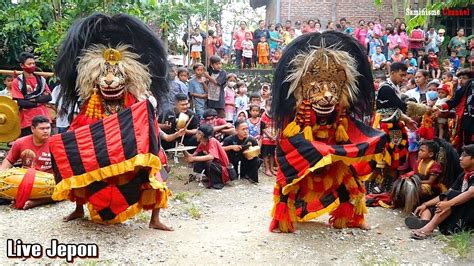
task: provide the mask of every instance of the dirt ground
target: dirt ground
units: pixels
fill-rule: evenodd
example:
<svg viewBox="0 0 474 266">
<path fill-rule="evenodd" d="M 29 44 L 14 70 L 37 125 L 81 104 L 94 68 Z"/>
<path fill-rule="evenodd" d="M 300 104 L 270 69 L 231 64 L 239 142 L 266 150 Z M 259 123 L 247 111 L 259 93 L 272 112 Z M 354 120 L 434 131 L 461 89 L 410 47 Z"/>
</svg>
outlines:
<svg viewBox="0 0 474 266">
<path fill-rule="evenodd" d="M 211 190 L 203 188 L 195 182 L 185 185 L 190 170 L 183 166 L 175 166 L 168 183 L 175 195 L 169 202 L 169 208 L 162 211 L 162 220 L 175 228 L 175 232 L 166 232 L 148 229 L 150 212 L 145 212 L 122 224 L 105 226 L 92 223 L 86 218 L 66 223 L 62 222 L 62 217 L 68 214 L 75 206 L 69 202 L 64 202 L 48 205 L 25 211 L 14 210 L 7 206 L 0 206 L 0 234 L 2 241 L 0 245 L 0 265 L 15 264 L 50 263 L 59 264 L 66 263 L 64 258 L 46 258 L 10 259 L 6 257 L 6 239 L 20 239 L 25 243 L 38 243 L 46 248 L 51 246 L 51 239 L 56 239 L 61 243 L 97 243 L 100 257 L 92 259 L 76 259 L 75 263 L 88 265 L 105 264 L 148 264 L 155 263 L 178 264 L 254 264 L 258 263 L 275 264 L 361 264 L 365 265 L 382 264 L 432 263 L 437 264 L 474 264 L 474 256 L 460 257 L 455 249 L 448 246 L 448 238 L 438 235 L 423 241 L 417 241 L 409 238 L 410 231 L 403 226 L 403 217 L 398 211 L 379 208 L 370 208 L 367 219 L 373 230 L 365 231 L 354 229 L 335 230 L 327 226 L 328 215 L 311 222 L 297 225 L 297 232 L 293 234 L 275 234 L 268 231 L 272 201 L 272 192 L 274 179 L 261 175 L 259 184 L 252 184 L 245 180 L 239 180 L 221 190 Z"/>
</svg>

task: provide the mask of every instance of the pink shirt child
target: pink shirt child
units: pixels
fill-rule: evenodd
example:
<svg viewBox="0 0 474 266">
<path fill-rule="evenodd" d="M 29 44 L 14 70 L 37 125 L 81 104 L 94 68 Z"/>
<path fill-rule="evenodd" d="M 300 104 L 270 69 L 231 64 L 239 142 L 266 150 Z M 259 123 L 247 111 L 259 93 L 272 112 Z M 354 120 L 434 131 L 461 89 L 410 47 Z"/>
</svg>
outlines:
<svg viewBox="0 0 474 266">
<path fill-rule="evenodd" d="M 235 95 L 235 91 L 231 88 L 226 86 L 225 89 L 225 98 L 224 96 L 225 104 L 225 112 L 226 120 L 229 121 L 233 121 L 235 112 Z M 233 104 L 234 104 L 234 105 L 230 105 Z"/>
</svg>

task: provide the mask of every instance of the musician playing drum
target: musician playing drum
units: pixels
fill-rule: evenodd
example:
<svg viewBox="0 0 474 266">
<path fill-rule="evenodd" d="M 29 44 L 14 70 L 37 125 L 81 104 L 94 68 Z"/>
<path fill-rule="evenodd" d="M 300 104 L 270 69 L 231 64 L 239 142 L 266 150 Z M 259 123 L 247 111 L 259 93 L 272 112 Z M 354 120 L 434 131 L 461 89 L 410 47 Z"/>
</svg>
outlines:
<svg viewBox="0 0 474 266">
<path fill-rule="evenodd" d="M 235 128 L 236 134 L 228 137 L 224 140 L 223 145 L 226 152 L 228 156 L 229 160 L 234 166 L 239 175 L 238 168 L 240 161 L 240 177 L 245 178 L 253 182 L 258 182 L 258 170 L 262 161 L 258 157 L 258 152 L 254 152 L 254 155 L 244 156 L 244 152 L 252 148 L 249 147 L 258 147 L 257 141 L 252 137 L 249 134 L 248 126 L 245 120 L 239 120 L 235 122 Z"/>
<path fill-rule="evenodd" d="M 38 171 L 52 173 L 50 152 L 49 147 L 49 141 L 51 129 L 49 118 L 39 115 L 41 116 L 35 116 L 32 120 L 31 129 L 32 135 L 25 136 L 16 140 L 13 145 L 7 156 L 0 166 L 0 172 L 11 168 L 19 160 L 21 160 L 21 164 L 23 168 L 32 168 Z M 33 200 L 31 199 L 23 203 L 19 206 L 15 204 L 17 208 L 28 209 L 45 203 L 52 202 L 52 198 L 47 198 Z M 54 187 L 54 180 L 51 175 L 52 187 Z M 34 175 L 32 178 L 34 184 Z M 26 173 L 24 178 L 27 178 Z"/>
<path fill-rule="evenodd" d="M 186 146 L 197 146 L 198 144 L 196 138 L 197 128 L 199 125 L 199 120 L 193 111 L 189 110 L 189 103 L 188 96 L 179 92 L 175 97 L 175 104 L 174 108 L 166 111 L 159 117 L 159 125 L 161 130 L 170 135 L 176 133 L 179 129 L 177 125 L 180 118 L 187 116 L 191 121 L 183 121 L 185 125 L 189 122 L 189 123 L 185 130 L 186 132 L 183 143 Z M 175 141 L 169 142 L 165 140 L 161 144 L 165 150 L 176 147 Z M 182 115 L 180 116 L 181 113 L 186 114 L 186 116 Z"/>
</svg>

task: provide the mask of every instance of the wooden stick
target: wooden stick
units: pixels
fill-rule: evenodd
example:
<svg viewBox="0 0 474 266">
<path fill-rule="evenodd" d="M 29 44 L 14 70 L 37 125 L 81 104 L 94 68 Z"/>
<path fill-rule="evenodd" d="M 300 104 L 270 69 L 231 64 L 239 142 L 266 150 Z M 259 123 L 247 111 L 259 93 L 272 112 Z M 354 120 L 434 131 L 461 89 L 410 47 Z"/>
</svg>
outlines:
<svg viewBox="0 0 474 266">
<path fill-rule="evenodd" d="M 191 116 L 191 117 L 186 124 L 184 128 L 185 128 L 186 130 L 189 125 L 194 116 L 195 115 Z M 183 144 L 185 133 L 181 138 L 180 145 Z"/>
<path fill-rule="evenodd" d="M 0 75 L 18 75 L 23 73 L 23 71 L 13 70 L 4 70 L 0 69 Z M 51 77 L 55 75 L 53 72 L 34 72 L 34 74 L 41 76 L 47 77 Z"/>
</svg>

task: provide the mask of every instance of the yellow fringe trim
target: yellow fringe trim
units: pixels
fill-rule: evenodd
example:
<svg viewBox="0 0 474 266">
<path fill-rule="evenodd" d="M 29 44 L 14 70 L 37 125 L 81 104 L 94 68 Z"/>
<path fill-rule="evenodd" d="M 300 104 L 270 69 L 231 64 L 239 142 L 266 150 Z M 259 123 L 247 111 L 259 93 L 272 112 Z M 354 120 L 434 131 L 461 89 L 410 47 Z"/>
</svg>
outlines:
<svg viewBox="0 0 474 266">
<path fill-rule="evenodd" d="M 337 127 L 335 135 L 336 142 L 347 142 L 349 139 L 349 137 L 347 133 L 348 126 L 348 122 L 347 118 L 343 117 Z"/>
<path fill-rule="evenodd" d="M 105 221 L 104 222 L 98 213 L 91 204 L 88 203 L 87 205 L 92 221 L 101 224 L 115 224 L 122 223 L 142 211 L 144 205 L 154 205 L 154 209 L 161 208 L 166 208 L 169 197 L 171 193 L 167 188 L 165 189 L 160 189 L 158 190 L 150 189 L 143 191 L 140 201 L 131 206 L 126 210 L 117 215 L 114 219 Z M 156 202 L 156 193 L 162 193 L 161 197 L 159 202 Z"/>
<path fill-rule="evenodd" d="M 337 199 L 325 208 L 318 211 L 309 213 L 303 217 L 299 219 L 298 218 L 298 222 L 306 222 L 314 219 L 318 217 L 331 212 L 335 210 L 340 204 L 339 198 L 337 198 Z"/>
<path fill-rule="evenodd" d="M 71 189 L 85 187 L 92 183 L 92 182 L 105 180 L 110 177 L 117 176 L 127 172 L 134 171 L 137 166 L 150 167 L 149 180 L 150 185 L 155 189 L 166 189 L 166 184 L 158 181 L 155 177 L 161 167 L 161 163 L 159 157 L 153 154 L 149 153 L 147 154 L 139 154 L 128 160 L 101 168 L 76 176 L 64 179 L 56 185 L 52 196 L 53 200 L 58 201 L 67 199 Z"/>
<path fill-rule="evenodd" d="M 381 119 L 381 115 L 380 113 L 376 113 L 375 116 L 374 121 L 372 127 L 375 128 L 379 128 Z"/>
<path fill-rule="evenodd" d="M 309 141 L 313 141 L 314 140 L 313 138 L 313 134 L 311 126 L 306 126 L 303 131 L 304 137 L 305 139 Z"/>
<path fill-rule="evenodd" d="M 299 177 L 294 179 L 291 183 L 286 185 L 282 190 L 283 195 L 287 195 L 291 191 L 295 191 L 295 185 L 306 177 L 309 173 L 313 172 L 318 169 L 330 164 L 340 161 L 346 165 L 349 165 L 363 161 L 369 161 L 376 158 L 382 154 L 376 154 L 368 155 L 360 157 L 349 157 L 336 155 L 332 154 L 329 154 L 325 156 L 313 166 L 307 169 L 306 172 Z M 342 177 L 337 177 L 342 179 Z"/>
<path fill-rule="evenodd" d="M 365 197 L 364 193 L 361 193 L 355 198 L 354 203 L 354 213 L 358 215 L 367 214 L 368 212 L 368 210 L 366 206 Z"/>
<path fill-rule="evenodd" d="M 283 131 L 283 136 L 287 138 L 293 137 L 299 133 L 300 133 L 301 127 L 295 122 L 297 121 L 293 121 L 287 125 Z"/>
</svg>

